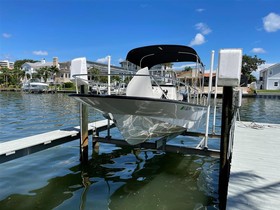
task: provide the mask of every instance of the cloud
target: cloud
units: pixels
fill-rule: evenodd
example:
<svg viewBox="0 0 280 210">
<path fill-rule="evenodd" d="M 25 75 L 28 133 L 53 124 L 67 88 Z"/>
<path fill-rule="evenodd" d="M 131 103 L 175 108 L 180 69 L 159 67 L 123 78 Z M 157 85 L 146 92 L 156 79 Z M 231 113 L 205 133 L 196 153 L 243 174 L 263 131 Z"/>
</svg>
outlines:
<svg viewBox="0 0 280 210">
<path fill-rule="evenodd" d="M 197 23 L 195 26 L 198 31 L 204 35 L 206 35 L 212 32 L 212 30 L 206 25 L 208 24 L 202 23 Z"/>
<path fill-rule="evenodd" d="M 206 35 L 212 32 L 212 31 L 207 25 L 207 24 L 200 22 L 195 25 L 196 30 L 197 30 L 200 32 L 196 34 L 195 38 L 191 41 L 189 45 L 191 46 L 204 44 L 206 42 L 204 34 L 205 35 Z"/>
<path fill-rule="evenodd" d="M 201 33 L 197 33 L 199 34 L 196 34 L 195 38 L 191 41 L 189 45 L 192 46 L 196 45 L 200 45 L 204 43 L 205 43 L 205 38 Z"/>
<path fill-rule="evenodd" d="M 280 16 L 277 14 L 273 13 L 269 13 L 268 15 L 263 18 L 263 23 L 264 29 L 268 32 L 275 32 L 280 29 Z"/>
<path fill-rule="evenodd" d="M 48 53 L 49 52 L 40 50 L 38 51 L 33 51 L 32 53 L 35 55 L 48 55 Z"/>
<path fill-rule="evenodd" d="M 196 12 L 204 12 L 206 10 L 202 8 L 198 8 L 200 9 L 196 9 Z"/>
<path fill-rule="evenodd" d="M 251 52 L 256 53 L 266 53 L 266 51 L 262 48 L 253 48 L 251 51 Z"/>
<path fill-rule="evenodd" d="M 96 62 L 101 63 L 108 63 L 108 56 L 105 56 L 107 57 L 97 59 Z"/>
<path fill-rule="evenodd" d="M 5 38 L 9 38 L 13 35 L 7 33 L 3 33 L 2 36 Z"/>
</svg>

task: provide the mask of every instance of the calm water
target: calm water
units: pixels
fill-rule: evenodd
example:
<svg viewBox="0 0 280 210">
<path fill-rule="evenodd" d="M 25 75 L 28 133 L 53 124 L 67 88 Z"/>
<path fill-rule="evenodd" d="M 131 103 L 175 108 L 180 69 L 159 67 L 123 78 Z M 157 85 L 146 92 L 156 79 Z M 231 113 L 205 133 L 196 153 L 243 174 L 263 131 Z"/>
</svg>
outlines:
<svg viewBox="0 0 280 210">
<path fill-rule="evenodd" d="M 136 151 L 129 148 L 122 148 L 107 144 L 101 144 L 99 150 L 94 152 L 90 151 L 91 156 L 88 166 L 82 166 L 79 161 L 79 144 L 77 140 L 69 143 L 62 145 L 15 160 L 0 165 L 0 209 L 96 209 L 145 209 L 216 209 L 218 205 L 218 183 L 219 161 L 215 158 L 159 152 L 147 150 Z M 12 140 L 44 132 L 79 125 L 79 119 L 78 102 L 64 94 L 29 94 L 0 92 L 0 142 Z M 279 100 L 265 99 L 243 99 L 243 106 L 241 112 L 241 119 L 247 121 L 279 123 L 279 110 L 274 109 L 280 105 Z M 192 146 L 196 145 L 199 140 L 195 138 L 176 137 L 172 143 L 185 144 Z M 90 109 L 90 121 L 104 119 L 98 113 Z M 210 148 L 219 149 L 219 143 L 217 139 L 208 143 Z M 111 134 L 117 137 L 121 136 L 114 128 Z"/>
</svg>

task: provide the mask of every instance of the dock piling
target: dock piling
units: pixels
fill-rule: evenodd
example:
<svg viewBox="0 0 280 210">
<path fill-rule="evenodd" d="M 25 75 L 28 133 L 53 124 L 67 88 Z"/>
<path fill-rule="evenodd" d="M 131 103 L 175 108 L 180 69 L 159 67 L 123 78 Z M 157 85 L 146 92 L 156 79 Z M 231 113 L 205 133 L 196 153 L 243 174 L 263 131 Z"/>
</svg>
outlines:
<svg viewBox="0 0 280 210">
<path fill-rule="evenodd" d="M 233 112 L 233 102 L 232 104 L 233 98 L 233 87 L 226 86 L 224 87 L 223 88 L 223 96 L 222 117 L 221 139 L 220 148 L 220 164 L 219 185 L 219 201 L 220 199 L 219 205 L 220 209 L 226 209 L 228 183 L 230 170 L 230 162 L 231 156 L 228 151 L 229 145 L 230 140 L 233 136 L 230 135 L 231 126 L 235 126 L 230 122 L 232 122 Z"/>
<path fill-rule="evenodd" d="M 88 108 L 86 104 L 80 103 L 80 131 L 81 129 L 80 136 L 80 160 L 82 163 L 86 163 L 88 160 Z M 81 85 L 81 92 L 82 94 L 87 92 L 88 87 L 85 85 Z"/>
</svg>

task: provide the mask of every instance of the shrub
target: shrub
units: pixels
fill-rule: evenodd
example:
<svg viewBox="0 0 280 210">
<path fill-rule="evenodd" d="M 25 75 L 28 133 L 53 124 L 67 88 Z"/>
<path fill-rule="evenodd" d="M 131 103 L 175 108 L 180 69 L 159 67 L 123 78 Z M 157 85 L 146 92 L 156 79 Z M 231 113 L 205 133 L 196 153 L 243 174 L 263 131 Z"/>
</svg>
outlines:
<svg viewBox="0 0 280 210">
<path fill-rule="evenodd" d="M 67 88 L 73 88 L 74 86 L 75 85 L 71 82 L 66 82 L 65 84 L 64 82 L 64 87 Z"/>
</svg>

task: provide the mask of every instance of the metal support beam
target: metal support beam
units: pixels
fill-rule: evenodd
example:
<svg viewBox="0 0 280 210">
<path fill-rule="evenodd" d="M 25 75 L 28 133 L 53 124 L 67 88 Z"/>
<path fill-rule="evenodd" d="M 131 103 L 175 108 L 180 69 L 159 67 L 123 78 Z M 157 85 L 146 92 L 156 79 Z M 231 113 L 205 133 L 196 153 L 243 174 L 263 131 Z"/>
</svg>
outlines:
<svg viewBox="0 0 280 210">
<path fill-rule="evenodd" d="M 164 151 L 169 152 L 179 153 L 188 154 L 193 154 L 207 156 L 215 157 L 219 157 L 219 151 L 215 150 L 209 150 L 211 149 L 206 150 L 197 148 L 192 148 L 184 146 L 172 145 L 167 144 L 165 145 L 164 146 Z M 147 149 L 158 150 L 157 145 L 158 147 L 157 143 L 153 142 L 145 142 L 138 145 L 131 145 L 122 139 L 115 139 L 113 138 L 109 139 L 105 137 L 98 137 L 97 135 L 96 140 L 97 141 L 103 143 L 115 144 L 119 146 L 128 146 L 134 148 L 142 148 Z"/>
</svg>

